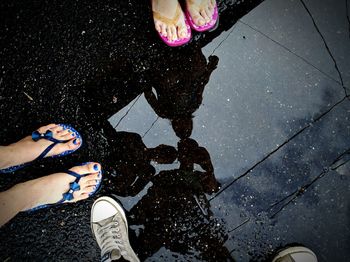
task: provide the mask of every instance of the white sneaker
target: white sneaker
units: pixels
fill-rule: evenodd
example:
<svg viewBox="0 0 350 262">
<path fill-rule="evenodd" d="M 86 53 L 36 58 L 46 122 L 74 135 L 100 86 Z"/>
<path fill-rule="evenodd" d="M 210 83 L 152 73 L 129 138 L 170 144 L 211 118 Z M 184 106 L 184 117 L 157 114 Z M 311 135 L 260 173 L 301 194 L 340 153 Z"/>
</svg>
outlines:
<svg viewBox="0 0 350 262">
<path fill-rule="evenodd" d="M 300 246 L 296 246 L 294 247 L 290 247 L 282 250 L 276 255 L 272 261 L 273 262 L 317 262 L 317 258 L 313 251 L 305 247 Z"/>
<path fill-rule="evenodd" d="M 99 197 L 94 203 L 91 210 L 91 226 L 92 232 L 101 250 L 101 262 L 108 262 L 119 259 L 121 256 L 125 259 L 131 262 L 139 262 L 139 259 L 131 247 L 129 241 L 127 220 L 123 209 L 116 201 L 109 197 Z"/>
</svg>

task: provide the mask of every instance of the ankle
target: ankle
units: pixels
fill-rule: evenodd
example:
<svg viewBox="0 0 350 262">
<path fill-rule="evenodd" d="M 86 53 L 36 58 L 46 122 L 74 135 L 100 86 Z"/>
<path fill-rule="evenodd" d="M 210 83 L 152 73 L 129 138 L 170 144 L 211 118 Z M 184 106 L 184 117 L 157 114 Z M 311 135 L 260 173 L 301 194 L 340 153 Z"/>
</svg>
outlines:
<svg viewBox="0 0 350 262">
<path fill-rule="evenodd" d="M 11 202 L 17 211 L 19 212 L 27 210 L 35 206 L 38 197 L 35 188 L 35 180 L 30 180 L 32 181 L 29 181 L 17 184 L 10 189 L 9 191 L 9 195 L 11 198 Z"/>
</svg>

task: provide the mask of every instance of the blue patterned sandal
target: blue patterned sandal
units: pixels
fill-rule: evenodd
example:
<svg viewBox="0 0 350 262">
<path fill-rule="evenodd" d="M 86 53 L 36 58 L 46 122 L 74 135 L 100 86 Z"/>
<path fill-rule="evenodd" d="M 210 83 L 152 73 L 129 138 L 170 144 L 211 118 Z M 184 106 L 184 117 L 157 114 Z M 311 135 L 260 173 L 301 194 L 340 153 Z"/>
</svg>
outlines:
<svg viewBox="0 0 350 262">
<path fill-rule="evenodd" d="M 66 173 L 76 178 L 75 181 L 71 182 L 70 184 L 70 188 L 67 192 L 62 194 L 62 199 L 56 203 L 54 204 L 48 204 L 40 205 L 31 209 L 24 211 L 27 212 L 32 212 L 41 209 L 58 205 L 64 203 L 65 201 L 69 201 L 74 199 L 73 193 L 80 190 L 80 187 L 79 182 L 82 177 L 92 174 L 90 173 L 82 175 L 81 175 L 73 171 L 69 170 L 63 172 Z M 94 191 L 89 194 L 89 196 L 91 196 L 95 194 L 101 189 L 102 179 L 102 170 L 100 170 L 99 173 L 99 178 L 98 182 Z M 89 164 L 91 162 L 87 162 L 80 165 L 81 166 Z"/>
<path fill-rule="evenodd" d="M 32 140 L 36 142 L 37 141 L 41 139 L 45 139 L 54 142 L 46 148 L 37 158 L 27 163 L 22 164 L 10 167 L 4 169 L 0 169 L 0 173 L 10 173 L 22 168 L 30 164 L 35 161 L 43 159 L 49 152 L 51 149 L 59 143 L 65 143 L 69 141 L 70 140 L 58 140 L 54 138 L 53 139 L 53 135 L 52 131 L 48 130 L 44 133 L 39 133 L 38 131 L 34 131 L 32 134 Z M 79 147 L 73 150 L 69 150 L 65 151 L 60 154 L 52 156 L 50 156 L 54 158 L 64 156 L 72 153 L 81 147 L 83 141 L 81 136 L 75 129 L 68 125 L 64 124 L 57 124 L 62 127 L 63 127 L 64 130 L 68 129 L 72 131 L 76 135 L 75 138 L 80 140 L 80 144 Z"/>
</svg>

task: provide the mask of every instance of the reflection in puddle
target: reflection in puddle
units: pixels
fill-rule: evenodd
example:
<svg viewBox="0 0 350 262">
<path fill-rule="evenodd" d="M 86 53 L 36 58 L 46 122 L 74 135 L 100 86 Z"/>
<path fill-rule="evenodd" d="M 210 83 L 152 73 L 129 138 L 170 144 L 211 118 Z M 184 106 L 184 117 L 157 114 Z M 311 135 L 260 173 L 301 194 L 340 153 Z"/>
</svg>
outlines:
<svg viewBox="0 0 350 262">
<path fill-rule="evenodd" d="M 135 228 L 135 245 L 142 260 L 152 256 L 164 259 L 170 256 L 174 259 L 179 259 L 179 253 L 189 258 L 220 261 L 230 259 L 230 255 L 224 244 L 227 238 L 222 223 L 213 217 L 207 195 L 218 191 L 220 186 L 214 175 L 214 168 L 208 150 L 192 138 L 194 112 L 199 108 L 202 102 L 203 91 L 218 63 L 218 58 L 214 56 L 209 57 L 208 62 L 199 49 L 194 49 L 186 61 L 167 61 L 167 66 L 159 66 L 163 71 L 155 70 L 151 76 L 153 80 L 152 85 L 126 107 L 110 119 L 111 124 L 117 128 L 117 146 L 116 153 L 118 160 L 116 169 L 118 174 L 113 182 L 119 185 L 118 192 L 114 192 L 127 210 L 131 228 Z M 136 113 L 137 119 L 132 118 Z"/>
</svg>

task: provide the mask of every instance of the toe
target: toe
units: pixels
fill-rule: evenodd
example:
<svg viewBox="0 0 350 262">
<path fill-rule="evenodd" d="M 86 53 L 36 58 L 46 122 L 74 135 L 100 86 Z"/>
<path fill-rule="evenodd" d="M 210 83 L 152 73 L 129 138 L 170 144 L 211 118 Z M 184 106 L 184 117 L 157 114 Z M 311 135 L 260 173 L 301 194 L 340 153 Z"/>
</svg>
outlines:
<svg viewBox="0 0 350 262">
<path fill-rule="evenodd" d="M 65 130 L 60 131 L 56 134 L 59 136 L 63 136 L 67 134 L 71 133 L 73 132 L 69 129 L 65 129 Z"/>
<path fill-rule="evenodd" d="M 209 0 L 208 6 L 210 10 L 214 10 L 215 4 L 215 0 Z"/>
<path fill-rule="evenodd" d="M 73 197 L 74 197 L 72 201 L 69 202 L 77 202 L 81 200 L 87 199 L 89 197 L 89 193 L 84 193 L 80 190 L 81 191 L 77 191 L 73 193 Z"/>
<path fill-rule="evenodd" d="M 170 26 L 168 26 L 166 32 L 167 30 L 167 37 L 171 42 L 173 39 L 172 31 Z"/>
<path fill-rule="evenodd" d="M 57 133 L 65 129 L 61 126 L 59 125 L 57 125 L 49 129 L 53 132 L 56 133 Z"/>
<path fill-rule="evenodd" d="M 72 139 L 72 137 L 70 137 L 66 139 L 63 140 L 69 140 L 68 142 L 64 143 L 60 143 L 55 146 L 55 147 L 59 148 L 61 152 L 65 152 L 64 151 L 77 149 L 80 145 L 81 144 L 81 140 L 77 138 L 76 139 Z M 67 136 L 69 136 L 68 134 Z"/>
<path fill-rule="evenodd" d="M 41 127 L 38 129 L 36 130 L 40 133 L 44 133 L 48 130 L 53 128 L 57 126 L 56 124 L 51 124 Z"/>
<path fill-rule="evenodd" d="M 85 182 L 85 187 L 84 185 L 83 189 L 88 187 L 95 186 L 99 183 L 99 180 L 95 179 L 94 180 L 90 180 Z"/>
<path fill-rule="evenodd" d="M 212 20 L 213 12 L 213 11 L 208 8 L 207 7 L 206 11 L 205 11 L 209 19 L 208 23 L 209 22 Z"/>
<path fill-rule="evenodd" d="M 172 36 L 172 40 L 175 41 L 178 39 L 177 30 L 175 26 L 172 26 L 171 28 Z"/>
<path fill-rule="evenodd" d="M 155 28 L 160 34 L 162 30 L 161 27 L 161 26 L 159 22 L 156 22 L 155 24 Z"/>
<path fill-rule="evenodd" d="M 63 143 L 59 143 L 55 145 L 53 149 L 47 154 L 47 158 L 49 156 L 58 155 L 66 151 L 75 150 L 79 148 L 81 144 L 81 140 L 77 138 L 76 139 L 72 139 L 67 142 Z"/>
<path fill-rule="evenodd" d="M 95 185 L 91 186 L 89 186 L 84 188 L 80 190 L 81 192 L 81 194 L 89 194 L 95 191 L 97 186 Z"/>
<path fill-rule="evenodd" d="M 206 10 L 204 8 L 200 13 L 206 24 L 207 23 L 210 21 L 209 15 L 208 17 Z"/>
<path fill-rule="evenodd" d="M 167 27 L 165 24 L 162 24 L 161 27 L 161 34 L 166 37 L 167 35 L 167 29 L 166 31 Z"/>
<path fill-rule="evenodd" d="M 99 172 L 101 169 L 101 165 L 99 163 L 91 162 L 82 166 L 76 166 L 70 169 L 72 171 L 82 175 L 86 174 Z"/>
<path fill-rule="evenodd" d="M 205 20 L 202 16 L 198 14 L 199 15 L 194 16 L 194 18 L 193 18 L 196 25 L 201 26 L 205 24 Z"/>
<path fill-rule="evenodd" d="M 98 182 L 101 178 L 101 177 L 100 173 L 93 173 L 93 174 L 85 176 L 81 178 L 79 183 L 82 187 L 89 186 L 97 184 L 97 180 Z"/>
<path fill-rule="evenodd" d="M 187 30 L 186 26 L 182 26 L 178 28 L 178 35 L 180 39 L 182 39 L 186 38 L 188 33 Z"/>
<path fill-rule="evenodd" d="M 62 135 L 57 138 L 60 140 L 65 140 L 63 141 L 67 140 L 70 140 L 76 137 L 76 135 L 77 134 L 68 132 L 64 135 Z"/>
</svg>

